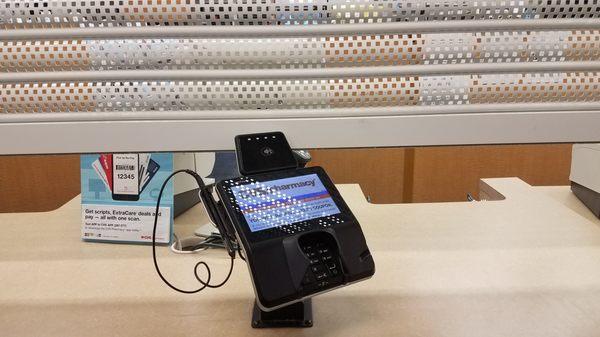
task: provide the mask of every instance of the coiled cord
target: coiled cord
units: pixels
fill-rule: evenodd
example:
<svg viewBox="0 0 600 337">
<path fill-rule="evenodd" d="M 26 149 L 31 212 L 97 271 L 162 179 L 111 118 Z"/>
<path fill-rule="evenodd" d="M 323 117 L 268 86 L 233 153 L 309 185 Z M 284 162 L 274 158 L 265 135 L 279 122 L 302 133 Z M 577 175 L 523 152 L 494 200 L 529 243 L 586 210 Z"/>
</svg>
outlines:
<svg viewBox="0 0 600 337">
<path fill-rule="evenodd" d="M 207 188 L 200 176 L 195 171 L 185 169 L 173 172 L 164 182 L 161 188 L 158 196 L 154 219 L 152 238 L 152 251 L 154 266 L 157 273 L 163 282 L 172 289 L 178 292 L 188 294 L 193 294 L 201 291 L 206 288 L 218 288 L 224 285 L 229 279 L 233 270 L 235 256 L 231 256 L 231 261 L 229 270 L 227 275 L 221 283 L 215 284 L 210 284 L 211 276 L 211 270 L 207 263 L 203 261 L 199 261 L 194 268 L 194 275 L 195 277 L 201 285 L 199 288 L 192 290 L 187 290 L 181 289 L 175 286 L 168 281 L 161 272 L 157 261 L 156 252 L 156 234 L 158 217 L 162 195 L 165 188 L 170 179 L 176 175 L 183 172 L 189 174 L 195 178 L 198 183 L 200 189 L 203 190 Z M 207 275 L 206 281 L 201 279 L 198 270 L 201 265 L 206 269 Z M 226 233 L 222 233 L 222 235 L 226 235 Z"/>
</svg>

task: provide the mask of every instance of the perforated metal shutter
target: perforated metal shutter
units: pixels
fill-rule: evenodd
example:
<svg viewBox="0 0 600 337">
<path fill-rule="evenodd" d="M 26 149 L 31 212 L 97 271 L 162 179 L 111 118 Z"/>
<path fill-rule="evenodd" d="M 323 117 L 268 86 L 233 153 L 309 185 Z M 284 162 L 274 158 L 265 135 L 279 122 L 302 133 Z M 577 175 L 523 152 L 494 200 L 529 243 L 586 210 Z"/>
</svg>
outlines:
<svg viewBox="0 0 600 337">
<path fill-rule="evenodd" d="M 274 118 L 386 116 L 496 112 L 598 111 L 600 96 L 600 0 L 385 1 L 235 0 L 0 0 L 0 123 L 93 120 L 167 119 L 173 116 L 192 118 Z"/>
</svg>

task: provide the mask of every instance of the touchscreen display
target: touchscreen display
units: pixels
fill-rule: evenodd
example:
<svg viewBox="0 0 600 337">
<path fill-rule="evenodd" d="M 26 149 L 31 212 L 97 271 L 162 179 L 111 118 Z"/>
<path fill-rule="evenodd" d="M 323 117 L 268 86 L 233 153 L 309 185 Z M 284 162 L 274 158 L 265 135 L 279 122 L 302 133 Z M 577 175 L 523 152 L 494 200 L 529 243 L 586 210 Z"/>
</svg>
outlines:
<svg viewBox="0 0 600 337">
<path fill-rule="evenodd" d="M 255 182 L 239 186 L 232 186 L 231 188 L 240 209 L 251 231 L 254 232 L 275 227 L 341 213 L 317 174 L 306 175 L 261 182 Z"/>
</svg>

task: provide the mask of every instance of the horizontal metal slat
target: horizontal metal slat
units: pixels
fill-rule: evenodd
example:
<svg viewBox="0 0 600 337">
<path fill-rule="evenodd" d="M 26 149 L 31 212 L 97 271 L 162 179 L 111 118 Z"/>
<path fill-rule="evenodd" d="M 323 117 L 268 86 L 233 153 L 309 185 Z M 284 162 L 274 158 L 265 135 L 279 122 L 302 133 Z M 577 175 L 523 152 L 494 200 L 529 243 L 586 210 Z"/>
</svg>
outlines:
<svg viewBox="0 0 600 337">
<path fill-rule="evenodd" d="M 37 82 L 66 81 L 144 81 L 239 80 L 313 79 L 328 78 L 382 77 L 416 75 L 463 74 L 513 73 L 522 72 L 530 73 L 543 72 L 600 71 L 600 61 L 583 62 L 501 63 L 467 64 L 435 65 L 374 66 L 370 67 L 348 67 L 309 69 L 257 69 L 189 70 L 133 70 L 36 72 L 0 73 L 0 83 Z"/>
<path fill-rule="evenodd" d="M 468 114 L 330 118 L 248 119 L 222 120 L 195 120 L 91 122 L 21 123 L 0 123 L 0 155 L 14 154 L 70 153 L 127 152 L 233 150 L 233 137 L 240 134 L 278 130 L 284 132 L 291 141 L 292 148 L 330 148 L 488 144 L 568 142 L 600 142 L 600 112 L 568 112 L 505 113 L 484 113 Z"/>
<path fill-rule="evenodd" d="M 569 102 L 569 103 L 483 104 L 432 106 L 402 106 L 380 107 L 344 108 L 315 109 L 230 110 L 174 111 L 100 112 L 73 112 L 26 114 L 12 114 L 0 115 L 0 124 L 7 123 L 52 123 L 75 122 L 105 122 L 128 121 L 203 120 L 269 119 L 304 118 L 337 118 L 394 116 L 471 114 L 492 113 L 547 113 L 554 112 L 558 113 L 575 112 L 600 112 L 600 102 L 577 103 Z"/>
<path fill-rule="evenodd" d="M 578 29 L 600 29 L 600 20 L 587 18 L 581 19 L 567 19 L 535 20 L 510 19 L 506 20 L 482 20 L 403 22 L 352 24 L 320 25 L 266 26 L 174 26 L 112 27 L 75 28 L 29 29 L 8 29 L 0 30 L 0 40 L 12 40 L 73 39 L 87 38 L 94 39 L 121 38 L 234 38 L 257 37 L 286 37 L 336 35 L 370 34 L 419 33 L 455 32 L 510 30 L 555 30 Z"/>
</svg>

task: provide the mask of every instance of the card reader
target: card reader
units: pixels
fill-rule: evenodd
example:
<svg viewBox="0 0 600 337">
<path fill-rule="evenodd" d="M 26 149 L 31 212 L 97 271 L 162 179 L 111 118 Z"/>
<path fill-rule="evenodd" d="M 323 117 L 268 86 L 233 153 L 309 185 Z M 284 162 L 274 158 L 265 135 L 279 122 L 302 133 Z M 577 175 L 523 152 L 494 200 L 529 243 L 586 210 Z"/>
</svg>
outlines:
<svg viewBox="0 0 600 337">
<path fill-rule="evenodd" d="M 320 166 L 255 174 L 222 181 L 216 184 L 216 190 L 245 255 L 251 274 L 258 305 L 264 311 L 274 310 L 327 291 L 369 278 L 374 274 L 375 266 L 359 223 L 324 170 Z"/>
</svg>

